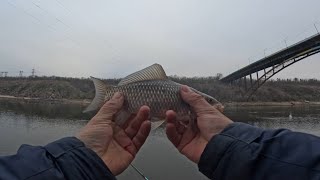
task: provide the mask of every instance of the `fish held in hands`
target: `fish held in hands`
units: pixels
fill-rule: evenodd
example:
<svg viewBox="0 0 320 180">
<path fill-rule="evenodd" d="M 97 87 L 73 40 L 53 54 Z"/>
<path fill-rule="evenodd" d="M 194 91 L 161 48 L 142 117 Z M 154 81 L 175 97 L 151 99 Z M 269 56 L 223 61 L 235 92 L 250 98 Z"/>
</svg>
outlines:
<svg viewBox="0 0 320 180">
<path fill-rule="evenodd" d="M 125 122 L 129 116 L 138 112 L 141 106 L 146 105 L 150 107 L 150 118 L 151 122 L 159 122 L 154 126 L 160 126 L 165 118 L 165 114 L 167 110 L 174 110 L 177 114 L 177 120 L 185 125 L 189 123 L 195 128 L 196 117 L 189 105 L 183 101 L 180 95 L 180 90 L 181 84 L 180 84 L 169 79 L 166 74 L 161 65 L 157 64 L 153 64 L 153 65 L 131 74 L 122 79 L 117 86 L 111 86 L 96 78 L 92 77 L 91 78 L 94 83 L 95 89 L 95 96 L 91 104 L 86 108 L 85 112 L 93 111 L 101 108 L 105 101 L 107 101 L 112 97 L 115 92 L 121 92 L 125 98 L 123 107 L 117 115 L 115 122 L 120 126 L 125 123 Z M 212 105 L 216 105 L 220 111 L 223 106 L 214 98 L 206 94 L 191 88 L 195 92 L 203 96 L 208 103 Z"/>
</svg>

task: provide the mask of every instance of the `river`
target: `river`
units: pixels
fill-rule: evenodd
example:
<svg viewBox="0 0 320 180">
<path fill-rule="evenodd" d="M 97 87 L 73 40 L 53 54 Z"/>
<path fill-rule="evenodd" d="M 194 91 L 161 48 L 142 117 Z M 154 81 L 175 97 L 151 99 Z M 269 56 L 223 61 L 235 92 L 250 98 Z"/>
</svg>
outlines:
<svg viewBox="0 0 320 180">
<path fill-rule="evenodd" d="M 0 155 L 7 155 L 14 154 L 21 144 L 43 145 L 63 137 L 74 135 L 79 129 L 85 125 L 92 115 L 81 114 L 83 106 L 75 104 L 57 104 L 48 102 L 40 103 L 23 103 L 0 100 Z M 197 171 L 197 166 L 179 153 L 167 139 L 162 128 L 152 132 L 144 145 L 138 154 L 133 164 L 150 179 L 202 179 L 208 179 Z M 245 122 L 259 127 L 268 128 L 286 128 L 298 131 L 314 134 L 320 136 L 320 106 L 303 105 L 305 106 L 283 106 L 279 107 L 271 106 L 267 106 L 227 107 L 225 113 L 229 117 L 235 121 Z M 122 180 L 143 179 L 130 166 L 126 171 L 116 178 Z"/>
</svg>

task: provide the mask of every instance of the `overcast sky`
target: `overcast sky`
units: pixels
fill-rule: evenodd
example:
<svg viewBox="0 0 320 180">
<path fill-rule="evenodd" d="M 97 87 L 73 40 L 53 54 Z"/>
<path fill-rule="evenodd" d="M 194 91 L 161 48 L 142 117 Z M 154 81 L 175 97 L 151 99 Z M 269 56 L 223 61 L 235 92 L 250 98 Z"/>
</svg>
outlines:
<svg viewBox="0 0 320 180">
<path fill-rule="evenodd" d="M 263 57 L 264 53 L 269 54 L 285 47 L 285 41 L 289 45 L 316 33 L 314 22 L 320 28 L 320 0 L 314 0 L 225 0 L 100 0 L 0 0 L 0 71 L 9 71 L 9 75 L 17 76 L 20 70 L 24 71 L 26 76 L 31 73 L 31 69 L 35 67 L 37 75 L 50 75 L 80 77 L 96 76 L 102 78 L 110 78 L 121 77 L 155 63 L 162 64 L 168 75 L 191 76 L 211 76 L 217 73 L 228 74 Z M 320 78 L 319 68 L 320 62 L 320 54 L 308 58 L 290 67 L 278 74 L 275 78 Z"/>
</svg>

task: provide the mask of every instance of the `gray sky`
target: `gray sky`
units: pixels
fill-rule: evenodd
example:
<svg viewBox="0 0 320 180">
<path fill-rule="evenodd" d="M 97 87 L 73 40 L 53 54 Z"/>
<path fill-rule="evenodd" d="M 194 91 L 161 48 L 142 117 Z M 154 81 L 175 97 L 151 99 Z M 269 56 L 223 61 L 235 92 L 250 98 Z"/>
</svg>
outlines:
<svg viewBox="0 0 320 180">
<path fill-rule="evenodd" d="M 150 0 L 93 0 L 89 1 L 79 0 L 1 0 L 0 5 L 0 71 L 9 71 L 9 75 L 18 75 L 19 69 L 29 74 L 34 66 L 38 75 L 50 75 L 80 77 L 96 76 L 102 78 L 108 78 L 121 77 L 154 63 L 162 64 L 168 75 L 191 76 L 210 76 L 220 73 L 226 75 L 264 56 L 264 51 L 268 54 L 285 47 L 284 38 L 289 45 L 315 33 L 314 23 L 320 28 L 320 0 L 240 0 Z M 319 68 L 320 62 L 320 55 L 318 54 L 296 64 L 280 73 L 274 78 L 320 78 Z"/>
</svg>

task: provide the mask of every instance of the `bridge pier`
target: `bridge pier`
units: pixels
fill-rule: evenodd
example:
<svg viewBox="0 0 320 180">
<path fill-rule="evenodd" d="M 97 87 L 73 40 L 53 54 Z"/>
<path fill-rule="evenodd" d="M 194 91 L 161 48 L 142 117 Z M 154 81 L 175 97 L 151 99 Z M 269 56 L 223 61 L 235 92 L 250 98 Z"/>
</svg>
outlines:
<svg viewBox="0 0 320 180">
<path fill-rule="evenodd" d="M 274 64 L 272 67 L 273 75 L 275 71 L 273 70 L 275 69 Z"/>
<path fill-rule="evenodd" d="M 259 75 L 257 70 L 256 74 L 258 86 L 259 86 Z"/>
<path fill-rule="evenodd" d="M 247 80 L 245 75 L 244 79 L 245 83 L 245 89 L 247 92 Z"/>
</svg>

